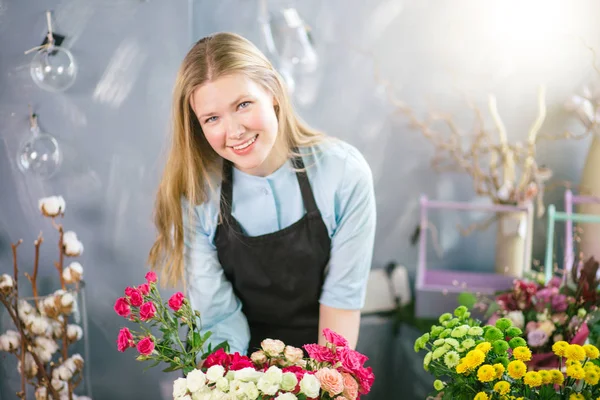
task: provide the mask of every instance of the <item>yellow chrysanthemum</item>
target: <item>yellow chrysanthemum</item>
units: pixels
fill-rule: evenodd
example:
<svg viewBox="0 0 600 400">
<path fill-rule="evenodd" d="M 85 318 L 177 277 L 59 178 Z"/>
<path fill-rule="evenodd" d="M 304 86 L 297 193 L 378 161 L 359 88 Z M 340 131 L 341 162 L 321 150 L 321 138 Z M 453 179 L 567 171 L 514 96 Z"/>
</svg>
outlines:
<svg viewBox="0 0 600 400">
<path fill-rule="evenodd" d="M 511 361 L 508 365 L 508 374 L 511 378 L 515 379 L 519 379 L 525 375 L 527 371 L 527 368 L 524 362 L 519 360 L 513 360 L 515 361 Z"/>
<path fill-rule="evenodd" d="M 531 360 L 531 352 L 529 348 L 522 346 L 518 346 L 520 347 L 516 347 L 513 351 L 513 355 L 515 359 L 523 361 L 527 361 Z"/>
<path fill-rule="evenodd" d="M 494 386 L 493 390 L 501 395 L 506 395 L 510 390 L 510 383 L 506 381 L 498 381 Z"/>
<path fill-rule="evenodd" d="M 576 365 L 572 365 L 572 366 L 567 367 L 566 373 L 568 377 L 571 377 L 578 380 L 578 379 L 582 379 L 586 376 L 584 369 L 580 366 Z"/>
<path fill-rule="evenodd" d="M 561 357 L 565 357 L 565 351 L 568 347 L 569 345 L 570 344 L 565 341 L 558 341 L 554 343 L 552 347 L 552 351 L 557 355 Z"/>
<path fill-rule="evenodd" d="M 485 354 L 487 354 L 490 350 L 492 346 L 491 347 L 491 343 L 487 342 L 483 342 L 479 344 L 474 348 L 481 351 Z"/>
<path fill-rule="evenodd" d="M 539 371 L 538 371 L 542 379 L 542 383 L 544 384 L 548 384 L 552 382 L 552 374 L 547 370 L 541 370 Z"/>
<path fill-rule="evenodd" d="M 591 385 L 596 385 L 600 379 L 600 375 L 593 369 L 588 369 L 584 371 L 585 375 L 585 379 L 586 383 L 587 383 Z"/>
<path fill-rule="evenodd" d="M 585 398 L 583 394 L 579 393 L 574 393 L 569 396 L 569 400 L 585 400 Z"/>
<path fill-rule="evenodd" d="M 493 365 L 493 366 L 496 372 L 496 379 L 500 379 L 505 371 L 505 369 L 504 365 L 500 363 L 497 363 Z"/>
<path fill-rule="evenodd" d="M 595 346 L 588 344 L 587 344 L 583 346 L 584 351 L 585 351 L 588 358 L 591 359 L 598 359 L 596 358 L 600 357 L 600 351 Z"/>
<path fill-rule="evenodd" d="M 582 346 L 575 344 L 570 344 L 565 350 L 565 357 L 566 357 L 570 360 L 583 361 L 586 357 L 586 353 Z"/>
<path fill-rule="evenodd" d="M 549 371 L 552 377 L 552 382 L 553 384 L 562 385 L 562 384 L 564 381 L 564 376 L 562 372 L 560 370 L 556 369 L 553 369 Z"/>
<path fill-rule="evenodd" d="M 460 362 L 456 367 L 456 369 L 457 373 L 462 374 L 463 374 L 469 371 L 467 364 L 464 362 Z"/>
<path fill-rule="evenodd" d="M 496 371 L 494 367 L 491 365 L 487 364 L 480 366 L 477 372 L 477 376 L 479 381 L 484 382 L 489 382 L 495 379 L 496 375 Z"/>
<path fill-rule="evenodd" d="M 576 360 L 568 359 L 567 359 L 565 363 L 565 366 L 570 366 L 574 365 L 578 366 L 582 366 L 581 362 Z"/>
<path fill-rule="evenodd" d="M 537 387 L 542 385 L 542 378 L 540 374 L 538 372 L 534 371 L 530 371 L 525 374 L 524 379 L 524 383 L 529 386 L 532 387 Z"/>
<path fill-rule="evenodd" d="M 483 363 L 485 359 L 485 353 L 480 350 L 476 349 L 475 349 L 468 352 L 465 358 L 465 362 L 470 369 L 474 369 Z"/>
<path fill-rule="evenodd" d="M 474 400 L 489 400 L 489 399 L 488 395 L 484 392 L 478 392 L 474 398 Z"/>
</svg>

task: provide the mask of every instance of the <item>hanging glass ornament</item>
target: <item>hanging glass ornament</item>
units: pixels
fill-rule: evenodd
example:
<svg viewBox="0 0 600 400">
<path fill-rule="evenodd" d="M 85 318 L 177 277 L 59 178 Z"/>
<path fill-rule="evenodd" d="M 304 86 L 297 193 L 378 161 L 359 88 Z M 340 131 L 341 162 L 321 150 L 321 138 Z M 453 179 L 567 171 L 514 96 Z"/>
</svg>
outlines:
<svg viewBox="0 0 600 400">
<path fill-rule="evenodd" d="M 36 113 L 30 115 L 30 125 L 31 136 L 22 144 L 17 156 L 17 163 L 20 170 L 42 178 L 51 178 L 58 170 L 62 160 L 61 152 L 57 140 L 52 136 L 46 133 L 41 132 L 38 125 Z"/>
<path fill-rule="evenodd" d="M 48 36 L 42 45 L 26 52 L 26 54 L 32 51 L 37 50 L 30 64 L 30 73 L 32 78 L 36 85 L 45 90 L 53 92 L 59 92 L 64 91 L 73 85 L 76 78 L 78 68 L 72 53 L 67 49 L 60 46 L 64 37 L 54 34 L 52 30 L 51 17 L 51 13 L 47 11 Z"/>
</svg>

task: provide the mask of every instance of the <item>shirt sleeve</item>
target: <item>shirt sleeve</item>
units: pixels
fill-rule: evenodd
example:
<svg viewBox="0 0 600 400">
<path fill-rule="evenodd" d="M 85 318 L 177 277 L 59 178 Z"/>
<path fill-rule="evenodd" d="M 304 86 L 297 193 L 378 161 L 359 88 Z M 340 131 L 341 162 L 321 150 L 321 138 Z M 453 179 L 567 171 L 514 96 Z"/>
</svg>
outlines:
<svg viewBox="0 0 600 400">
<path fill-rule="evenodd" d="M 188 298 L 193 309 L 201 312 L 201 332 L 212 331 L 211 336 L 208 341 L 213 347 L 226 340 L 230 346 L 230 350 L 245 355 L 249 344 L 250 334 L 247 320 L 242 311 L 242 306 L 240 301 L 234 293 L 231 284 L 225 276 L 217 256 L 217 251 L 211 240 L 212 232 L 205 213 L 199 213 L 197 209 L 210 206 L 206 204 L 194 209 L 194 220 L 192 225 L 189 221 L 187 207 L 183 206 L 184 236 L 184 258 L 187 283 Z"/>
<path fill-rule="evenodd" d="M 348 154 L 342 178 L 335 197 L 336 226 L 332 234 L 332 238 L 330 260 L 327 267 L 320 303 L 335 308 L 353 310 L 360 309 L 364 306 L 369 272 L 371 268 L 376 224 L 376 209 L 372 175 L 371 171 L 367 163 L 356 149 Z"/>
</svg>

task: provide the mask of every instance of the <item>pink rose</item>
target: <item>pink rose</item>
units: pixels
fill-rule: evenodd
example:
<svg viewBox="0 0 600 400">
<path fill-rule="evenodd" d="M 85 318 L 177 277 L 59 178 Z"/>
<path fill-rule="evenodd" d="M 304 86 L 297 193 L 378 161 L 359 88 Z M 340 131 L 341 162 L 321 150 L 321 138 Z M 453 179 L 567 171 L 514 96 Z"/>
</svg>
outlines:
<svg viewBox="0 0 600 400">
<path fill-rule="evenodd" d="M 327 328 L 323 329 L 323 334 L 327 342 L 334 344 L 337 347 L 347 347 L 348 343 L 346 339 L 342 336 L 338 334 Z"/>
<path fill-rule="evenodd" d="M 342 396 L 338 396 L 333 400 L 350 400 L 346 398 L 347 397 Z"/>
<path fill-rule="evenodd" d="M 124 327 L 119 332 L 117 343 L 118 350 L 119 352 L 123 352 L 127 349 L 131 347 L 134 347 L 133 337 L 131 333 L 128 328 Z"/>
<path fill-rule="evenodd" d="M 135 289 L 131 287 L 126 287 L 124 291 L 126 297 L 129 297 L 131 294 Z"/>
<path fill-rule="evenodd" d="M 149 284 L 147 283 L 145 283 L 140 285 L 136 288 L 143 294 L 141 295 L 148 295 L 149 293 Z"/>
<path fill-rule="evenodd" d="M 230 362 L 229 369 L 233 371 L 242 370 L 240 369 L 247 368 L 254 368 L 254 365 L 252 361 L 249 357 L 245 356 L 239 354 L 239 352 L 235 352 L 234 354 L 230 356 Z"/>
<path fill-rule="evenodd" d="M 358 383 L 352 375 L 347 373 L 342 373 L 344 389 L 342 395 L 348 400 L 353 400 L 357 399 L 358 395 L 358 390 L 359 386 Z"/>
<path fill-rule="evenodd" d="M 184 296 L 181 292 L 177 292 L 171 296 L 168 302 L 169 307 L 175 312 L 179 311 L 183 304 Z"/>
<path fill-rule="evenodd" d="M 146 273 L 145 278 L 149 284 L 158 282 L 157 281 L 157 276 L 155 272 L 153 271 L 148 271 L 150 272 Z"/>
<path fill-rule="evenodd" d="M 366 394 L 370 391 L 375 378 L 371 367 L 361 368 L 354 373 L 358 381 L 360 386 L 359 391 L 362 394 Z"/>
<path fill-rule="evenodd" d="M 321 387 L 324 391 L 328 392 L 331 397 L 336 395 L 341 394 L 344 388 L 343 382 L 343 378 L 339 371 L 333 369 L 327 368 L 323 368 L 317 371 L 316 371 L 315 375 L 318 379 L 321 385 Z"/>
<path fill-rule="evenodd" d="M 114 311 L 119 315 L 123 317 L 127 317 L 130 315 L 131 311 L 130 307 L 126 299 L 122 297 L 116 300 L 114 307 Z"/>
<path fill-rule="evenodd" d="M 341 348 L 337 350 L 338 359 L 342 365 L 342 370 L 345 372 L 354 373 L 363 367 L 364 363 L 368 360 L 368 357 L 356 351 L 349 348 Z"/>
<path fill-rule="evenodd" d="M 143 355 L 150 355 L 153 351 L 155 346 L 153 340 L 149 337 L 145 337 L 138 342 L 137 347 L 138 352 Z"/>
<path fill-rule="evenodd" d="M 318 362 L 335 362 L 335 357 L 332 351 L 327 347 L 316 344 L 307 344 L 303 346 L 307 352 L 310 358 L 314 359 Z"/>
<path fill-rule="evenodd" d="M 143 303 L 140 308 L 140 318 L 143 322 L 144 321 L 148 320 L 154 317 L 156 313 L 156 308 L 153 302 L 152 301 L 148 301 L 144 303 Z"/>
<path fill-rule="evenodd" d="M 136 289 L 131 289 L 131 290 L 128 296 L 129 302 L 132 306 L 137 307 L 139 307 L 143 302 L 143 297 L 140 291 Z"/>
</svg>

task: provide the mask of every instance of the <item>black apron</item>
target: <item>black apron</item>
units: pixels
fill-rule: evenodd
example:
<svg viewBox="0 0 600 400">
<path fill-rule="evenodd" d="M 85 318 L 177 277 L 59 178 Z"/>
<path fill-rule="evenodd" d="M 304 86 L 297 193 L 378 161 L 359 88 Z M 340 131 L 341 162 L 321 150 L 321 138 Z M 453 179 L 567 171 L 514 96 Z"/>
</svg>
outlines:
<svg viewBox="0 0 600 400">
<path fill-rule="evenodd" d="M 233 181 L 232 164 L 224 160 L 220 205 L 221 221 L 216 230 L 215 241 L 219 260 L 241 303 L 249 324 L 251 337 L 248 349 L 249 354 L 260 348 L 260 342 L 267 338 L 282 340 L 286 344 L 301 348 L 305 344 L 318 342 L 319 303 L 324 277 L 325 268 L 329 260 L 331 240 L 315 201 L 306 172 L 296 171 L 306 213 L 301 219 L 280 231 L 258 236 L 245 236 L 239 224 L 231 214 Z M 296 169 L 304 169 L 302 158 L 296 158 L 291 161 Z"/>
</svg>

